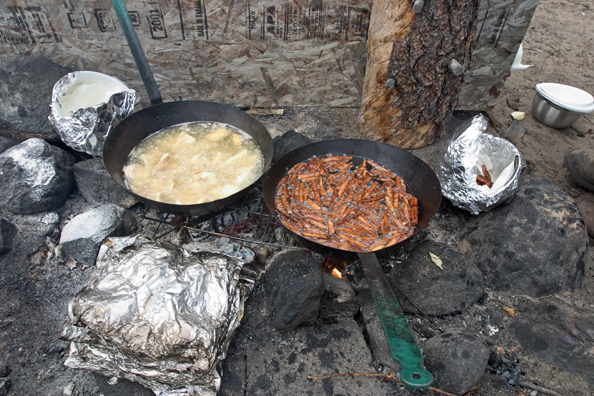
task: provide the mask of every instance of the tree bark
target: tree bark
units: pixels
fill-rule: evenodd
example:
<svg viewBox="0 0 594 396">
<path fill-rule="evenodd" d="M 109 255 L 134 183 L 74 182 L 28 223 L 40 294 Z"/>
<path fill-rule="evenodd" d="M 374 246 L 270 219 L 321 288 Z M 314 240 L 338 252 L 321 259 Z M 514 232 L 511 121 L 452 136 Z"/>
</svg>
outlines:
<svg viewBox="0 0 594 396">
<path fill-rule="evenodd" d="M 388 143 L 406 149 L 420 148 L 433 143 L 442 136 L 456 106 L 464 76 L 470 64 L 470 55 L 474 45 L 474 34 L 479 0 L 425 0 L 422 11 L 413 13 L 413 0 L 377 0 L 373 3 L 368 42 L 368 58 L 360 119 L 362 134 L 368 138 Z"/>
</svg>

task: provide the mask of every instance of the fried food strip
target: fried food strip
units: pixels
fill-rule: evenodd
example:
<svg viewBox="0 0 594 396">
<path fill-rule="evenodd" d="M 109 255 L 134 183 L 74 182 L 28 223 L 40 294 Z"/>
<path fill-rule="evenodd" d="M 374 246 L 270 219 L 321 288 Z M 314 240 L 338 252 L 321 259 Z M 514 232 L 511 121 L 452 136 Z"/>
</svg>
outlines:
<svg viewBox="0 0 594 396">
<path fill-rule="evenodd" d="M 489 182 L 484 176 L 478 175 L 477 176 L 477 184 L 482 185 L 487 185 L 490 189 L 492 186 Z"/>
<path fill-rule="evenodd" d="M 386 168 L 381 166 L 375 162 L 371 160 L 367 160 L 367 161 L 371 166 L 377 170 L 384 172 L 391 173 L 393 173 L 388 169 Z"/>
<path fill-rule="evenodd" d="M 489 187 L 487 188 L 492 188 L 493 183 L 492 182 L 491 177 L 484 163 L 481 167 L 483 174 L 483 176 L 477 175 L 477 184 L 482 185 L 486 185 Z"/>
<path fill-rule="evenodd" d="M 346 250 L 368 252 L 389 247 L 409 237 L 414 232 L 414 225 L 418 223 L 418 199 L 406 192 L 406 186 L 403 179 L 386 168 L 366 158 L 357 165 L 353 163 L 353 157 L 332 155 L 321 158 L 315 157 L 295 165 L 279 183 L 276 193 L 275 202 L 281 222 L 294 233 L 328 246 Z"/>
<path fill-rule="evenodd" d="M 313 172 L 311 173 L 303 174 L 299 174 L 298 177 L 300 180 L 305 181 L 310 181 L 318 179 L 319 175 L 320 177 L 320 172 Z"/>
</svg>

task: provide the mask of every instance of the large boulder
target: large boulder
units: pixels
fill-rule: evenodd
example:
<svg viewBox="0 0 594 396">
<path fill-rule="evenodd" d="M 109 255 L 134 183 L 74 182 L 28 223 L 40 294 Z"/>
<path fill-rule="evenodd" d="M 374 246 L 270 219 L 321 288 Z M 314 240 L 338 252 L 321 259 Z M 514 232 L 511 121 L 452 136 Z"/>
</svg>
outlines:
<svg viewBox="0 0 594 396">
<path fill-rule="evenodd" d="M 262 284 L 269 297 L 269 310 L 272 324 L 275 328 L 283 330 L 292 330 L 302 324 L 312 324 L 316 321 L 320 307 L 320 301 L 325 289 L 321 265 L 312 257 L 311 253 L 301 250 L 287 250 L 276 255 L 262 278 Z"/>
<path fill-rule="evenodd" d="M 87 202 L 91 203 L 104 204 L 110 203 L 125 207 L 129 207 L 136 203 L 136 200 L 122 187 L 113 179 L 105 167 L 101 158 L 93 158 L 76 163 L 73 169 L 77 187 Z"/>
<path fill-rule="evenodd" d="M 11 222 L 7 219 L 0 217 L 0 255 L 7 253 L 11 250 L 13 245 L 14 239 L 18 231 L 16 226 Z"/>
<path fill-rule="evenodd" d="M 16 146 L 10 148 L 0 155 L 0 207 L 14 214 L 32 214 L 51 211 L 61 205 L 69 195 L 74 185 L 74 180 L 72 168 L 75 161 L 70 155 L 60 148 L 51 145 L 42 139 L 32 138 Z"/>
<path fill-rule="evenodd" d="M 469 260 L 465 256 L 444 244 L 427 241 L 415 247 L 408 258 L 390 272 L 389 279 L 397 296 L 402 302 L 403 311 L 415 312 L 419 311 L 426 315 L 445 315 L 465 311 L 483 295 L 484 289 L 483 275 L 479 269 Z M 441 268 L 431 260 L 430 253 L 440 261 Z M 402 301 L 402 297 L 406 298 L 407 301 Z"/>
<path fill-rule="evenodd" d="M 485 373 L 489 361 L 490 351 L 485 342 L 480 338 L 465 329 L 452 328 L 428 340 L 423 346 L 425 357 L 425 366 L 434 376 L 434 386 L 444 391 L 459 395 L 463 395 L 478 383 Z"/>
<path fill-rule="evenodd" d="M 273 139 L 274 153 L 272 163 L 274 163 L 284 156 L 286 154 L 298 148 L 306 145 L 312 143 L 311 139 L 302 134 L 298 133 L 293 130 L 289 130 L 282 135 L 278 136 Z"/>
<path fill-rule="evenodd" d="M 19 144 L 19 141 L 17 141 L 13 139 L 2 136 L 0 136 L 0 153 L 1 153 L 14 146 Z"/>
<path fill-rule="evenodd" d="M 71 68 L 63 67 L 47 59 L 33 56 L 0 56 L 0 133 L 21 140 L 29 139 L 33 137 L 42 138 L 49 141 L 59 141 L 59 136 L 48 120 L 53 87 L 56 82 L 67 74 L 73 71 Z"/>
<path fill-rule="evenodd" d="M 548 361 L 565 370 L 580 376 L 594 386 L 594 316 L 591 309 L 583 310 L 567 304 L 556 298 L 551 298 L 528 304 L 517 310 L 511 328 L 511 333 L 519 342 L 525 352 L 537 358 Z"/>
<path fill-rule="evenodd" d="M 473 259 L 484 274 L 486 285 L 498 291 L 534 296 L 538 297 L 553 294 L 567 289 L 580 287 L 583 279 L 588 250 L 588 236 L 584 221 L 577 207 L 571 198 L 558 187 L 543 179 L 532 177 L 521 178 L 518 189 L 512 199 L 505 204 L 491 211 L 477 216 L 468 223 L 468 232 L 461 240 L 459 248 L 464 254 Z"/>
<path fill-rule="evenodd" d="M 81 214 L 75 217 L 68 223 L 63 228 L 60 239 L 60 244 L 62 247 L 62 252 L 65 257 L 74 259 L 78 263 L 88 266 L 95 265 L 96 260 L 99 249 L 105 238 L 115 236 L 124 236 L 133 231 L 137 224 L 136 217 L 130 212 L 123 208 L 110 204 L 106 204 Z"/>
</svg>

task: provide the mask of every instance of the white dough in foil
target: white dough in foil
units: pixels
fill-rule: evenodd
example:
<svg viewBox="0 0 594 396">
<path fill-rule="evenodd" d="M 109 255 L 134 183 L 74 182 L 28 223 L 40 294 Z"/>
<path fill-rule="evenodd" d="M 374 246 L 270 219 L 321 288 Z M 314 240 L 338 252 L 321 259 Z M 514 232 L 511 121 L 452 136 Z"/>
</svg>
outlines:
<svg viewBox="0 0 594 396">
<path fill-rule="evenodd" d="M 75 150 L 97 156 L 102 155 L 104 142 L 113 126 L 132 113 L 137 100 L 135 91 L 126 87 L 124 83 L 113 77 L 94 72 L 80 71 L 67 74 L 54 84 L 48 119 L 64 143 Z"/>
</svg>

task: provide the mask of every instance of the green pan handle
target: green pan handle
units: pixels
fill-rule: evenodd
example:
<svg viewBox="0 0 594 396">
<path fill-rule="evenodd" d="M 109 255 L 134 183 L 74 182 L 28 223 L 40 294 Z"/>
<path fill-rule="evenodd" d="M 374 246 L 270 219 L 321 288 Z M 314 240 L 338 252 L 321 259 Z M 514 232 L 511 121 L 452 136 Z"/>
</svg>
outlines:
<svg viewBox="0 0 594 396">
<path fill-rule="evenodd" d="M 424 389 L 430 386 L 433 380 L 433 375 L 423 367 L 423 355 L 420 349 L 391 287 L 375 254 L 371 253 L 359 253 L 358 256 L 362 264 L 364 274 L 369 284 L 373 300 L 379 317 L 393 358 L 401 367 L 400 379 L 406 386 L 416 389 Z"/>
<path fill-rule="evenodd" d="M 150 68 L 147 60 L 131 21 L 124 0 L 113 0 L 111 1 L 128 44 L 148 94 L 151 105 L 162 103 L 162 98 L 155 80 Z"/>
</svg>

